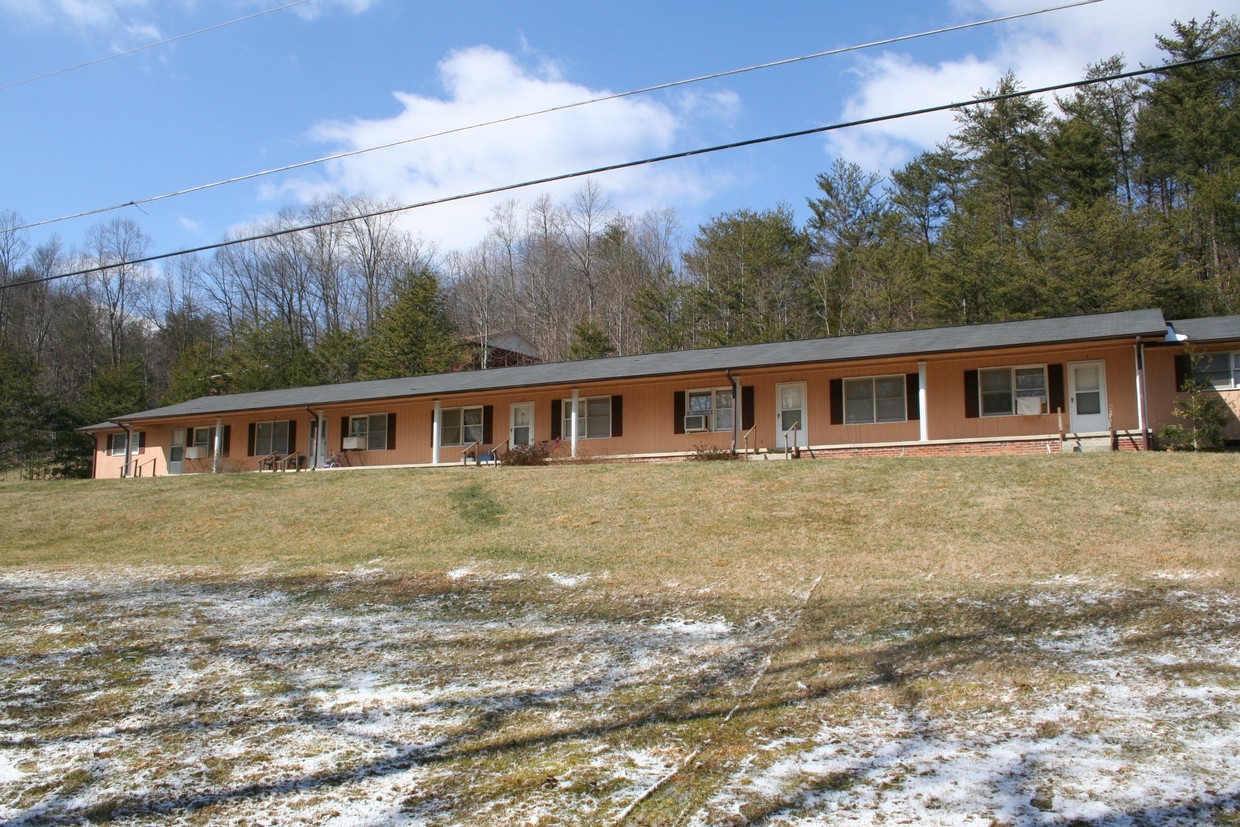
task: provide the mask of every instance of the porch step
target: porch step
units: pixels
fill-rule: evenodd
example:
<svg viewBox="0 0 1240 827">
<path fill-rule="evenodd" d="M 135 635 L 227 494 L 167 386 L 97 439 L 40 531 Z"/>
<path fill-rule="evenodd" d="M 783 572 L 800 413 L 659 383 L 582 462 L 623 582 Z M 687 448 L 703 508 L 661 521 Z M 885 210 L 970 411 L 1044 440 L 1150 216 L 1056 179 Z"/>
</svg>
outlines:
<svg viewBox="0 0 1240 827">
<path fill-rule="evenodd" d="M 1063 445 L 1063 451 L 1080 453 L 1091 452 L 1110 452 L 1112 448 L 1111 438 L 1107 436 L 1080 437 L 1069 434 L 1066 438 Z"/>
</svg>

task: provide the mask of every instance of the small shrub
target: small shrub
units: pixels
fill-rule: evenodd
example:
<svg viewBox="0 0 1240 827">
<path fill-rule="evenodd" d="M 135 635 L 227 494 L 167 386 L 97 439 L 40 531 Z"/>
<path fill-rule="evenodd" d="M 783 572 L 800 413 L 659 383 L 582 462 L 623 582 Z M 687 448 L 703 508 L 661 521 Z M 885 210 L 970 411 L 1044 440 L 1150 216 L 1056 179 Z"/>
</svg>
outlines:
<svg viewBox="0 0 1240 827">
<path fill-rule="evenodd" d="M 739 455 L 729 446 L 725 447 L 714 446 L 703 444 L 694 445 L 694 452 L 689 458 L 694 461 L 713 461 L 734 460 L 739 459 Z"/>
<path fill-rule="evenodd" d="M 550 452 L 546 444 L 514 445 L 502 456 L 499 464 L 513 466 L 540 466 L 548 464 Z"/>
<path fill-rule="evenodd" d="M 1219 450 L 1225 446 L 1225 428 L 1231 418 L 1231 413 L 1217 392 L 1209 384 L 1196 377 L 1202 357 L 1190 350 L 1188 354 L 1191 368 L 1181 387 L 1182 396 L 1174 403 L 1173 414 L 1185 424 L 1167 424 L 1158 431 L 1158 443 L 1168 451 L 1192 451 Z"/>
</svg>

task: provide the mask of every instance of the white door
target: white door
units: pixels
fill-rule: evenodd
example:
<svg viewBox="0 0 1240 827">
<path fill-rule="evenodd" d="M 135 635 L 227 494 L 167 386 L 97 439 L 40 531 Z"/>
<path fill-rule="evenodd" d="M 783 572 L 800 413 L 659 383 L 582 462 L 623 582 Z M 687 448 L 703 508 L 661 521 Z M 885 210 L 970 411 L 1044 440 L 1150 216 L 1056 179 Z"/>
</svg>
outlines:
<svg viewBox="0 0 1240 827">
<path fill-rule="evenodd" d="M 179 428 L 170 430 L 170 446 L 168 458 L 168 474 L 182 474 L 186 439 L 186 429 Z"/>
<path fill-rule="evenodd" d="M 309 432 L 309 468 L 325 468 L 329 456 L 327 446 L 327 418 L 322 419 L 323 426 L 321 432 L 319 428 L 319 418 L 314 417 L 310 419 Z"/>
<path fill-rule="evenodd" d="M 806 399 L 806 382 L 780 384 L 776 385 L 777 409 L 777 418 L 776 447 L 781 450 L 786 447 L 808 447 Z"/>
<path fill-rule="evenodd" d="M 1105 364 L 1099 361 L 1093 362 L 1070 363 L 1068 367 L 1069 377 L 1069 396 L 1070 428 L 1073 433 L 1099 432 L 1109 430 L 1109 414 L 1106 395 Z"/>
<path fill-rule="evenodd" d="M 526 403 L 512 403 L 510 411 L 510 431 L 509 438 L 511 447 L 532 445 L 534 437 L 534 403 L 528 402 Z"/>
</svg>

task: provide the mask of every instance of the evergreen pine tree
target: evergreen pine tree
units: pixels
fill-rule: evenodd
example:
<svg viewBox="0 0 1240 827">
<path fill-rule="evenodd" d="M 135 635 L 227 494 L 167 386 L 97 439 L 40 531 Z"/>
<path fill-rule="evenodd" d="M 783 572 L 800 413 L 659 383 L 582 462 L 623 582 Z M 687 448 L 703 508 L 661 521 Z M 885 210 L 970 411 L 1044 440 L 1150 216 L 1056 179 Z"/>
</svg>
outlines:
<svg viewBox="0 0 1240 827">
<path fill-rule="evenodd" d="M 459 369 L 468 363 L 468 355 L 465 347 L 455 334 L 437 276 L 426 267 L 405 272 L 394 286 L 394 301 L 380 313 L 371 336 L 367 340 L 360 373 L 360 379 L 383 379 L 443 372 Z"/>
</svg>

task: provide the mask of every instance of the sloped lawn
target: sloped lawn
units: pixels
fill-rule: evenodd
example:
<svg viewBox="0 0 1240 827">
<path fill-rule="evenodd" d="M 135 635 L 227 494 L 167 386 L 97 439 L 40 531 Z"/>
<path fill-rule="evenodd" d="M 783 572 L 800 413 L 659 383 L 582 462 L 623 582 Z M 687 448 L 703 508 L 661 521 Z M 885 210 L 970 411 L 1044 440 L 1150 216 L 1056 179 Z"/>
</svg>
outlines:
<svg viewBox="0 0 1240 827">
<path fill-rule="evenodd" d="M 0 581 L 0 824 L 414 825 L 1197 824 L 1240 823 L 1240 522 L 1234 459 L 1147 456 L 965 461 L 599 466 L 474 474 L 361 473 L 3 488 Z M 312 503 L 356 503 L 357 532 L 325 536 Z M 264 532 L 273 503 L 307 518 Z M 168 502 L 193 534 L 170 532 Z M 25 532 L 48 520 L 42 546 Z M 123 526 L 107 519 L 118 506 L 130 516 Z M 163 504 L 146 515 L 136 502 Z"/>
</svg>

